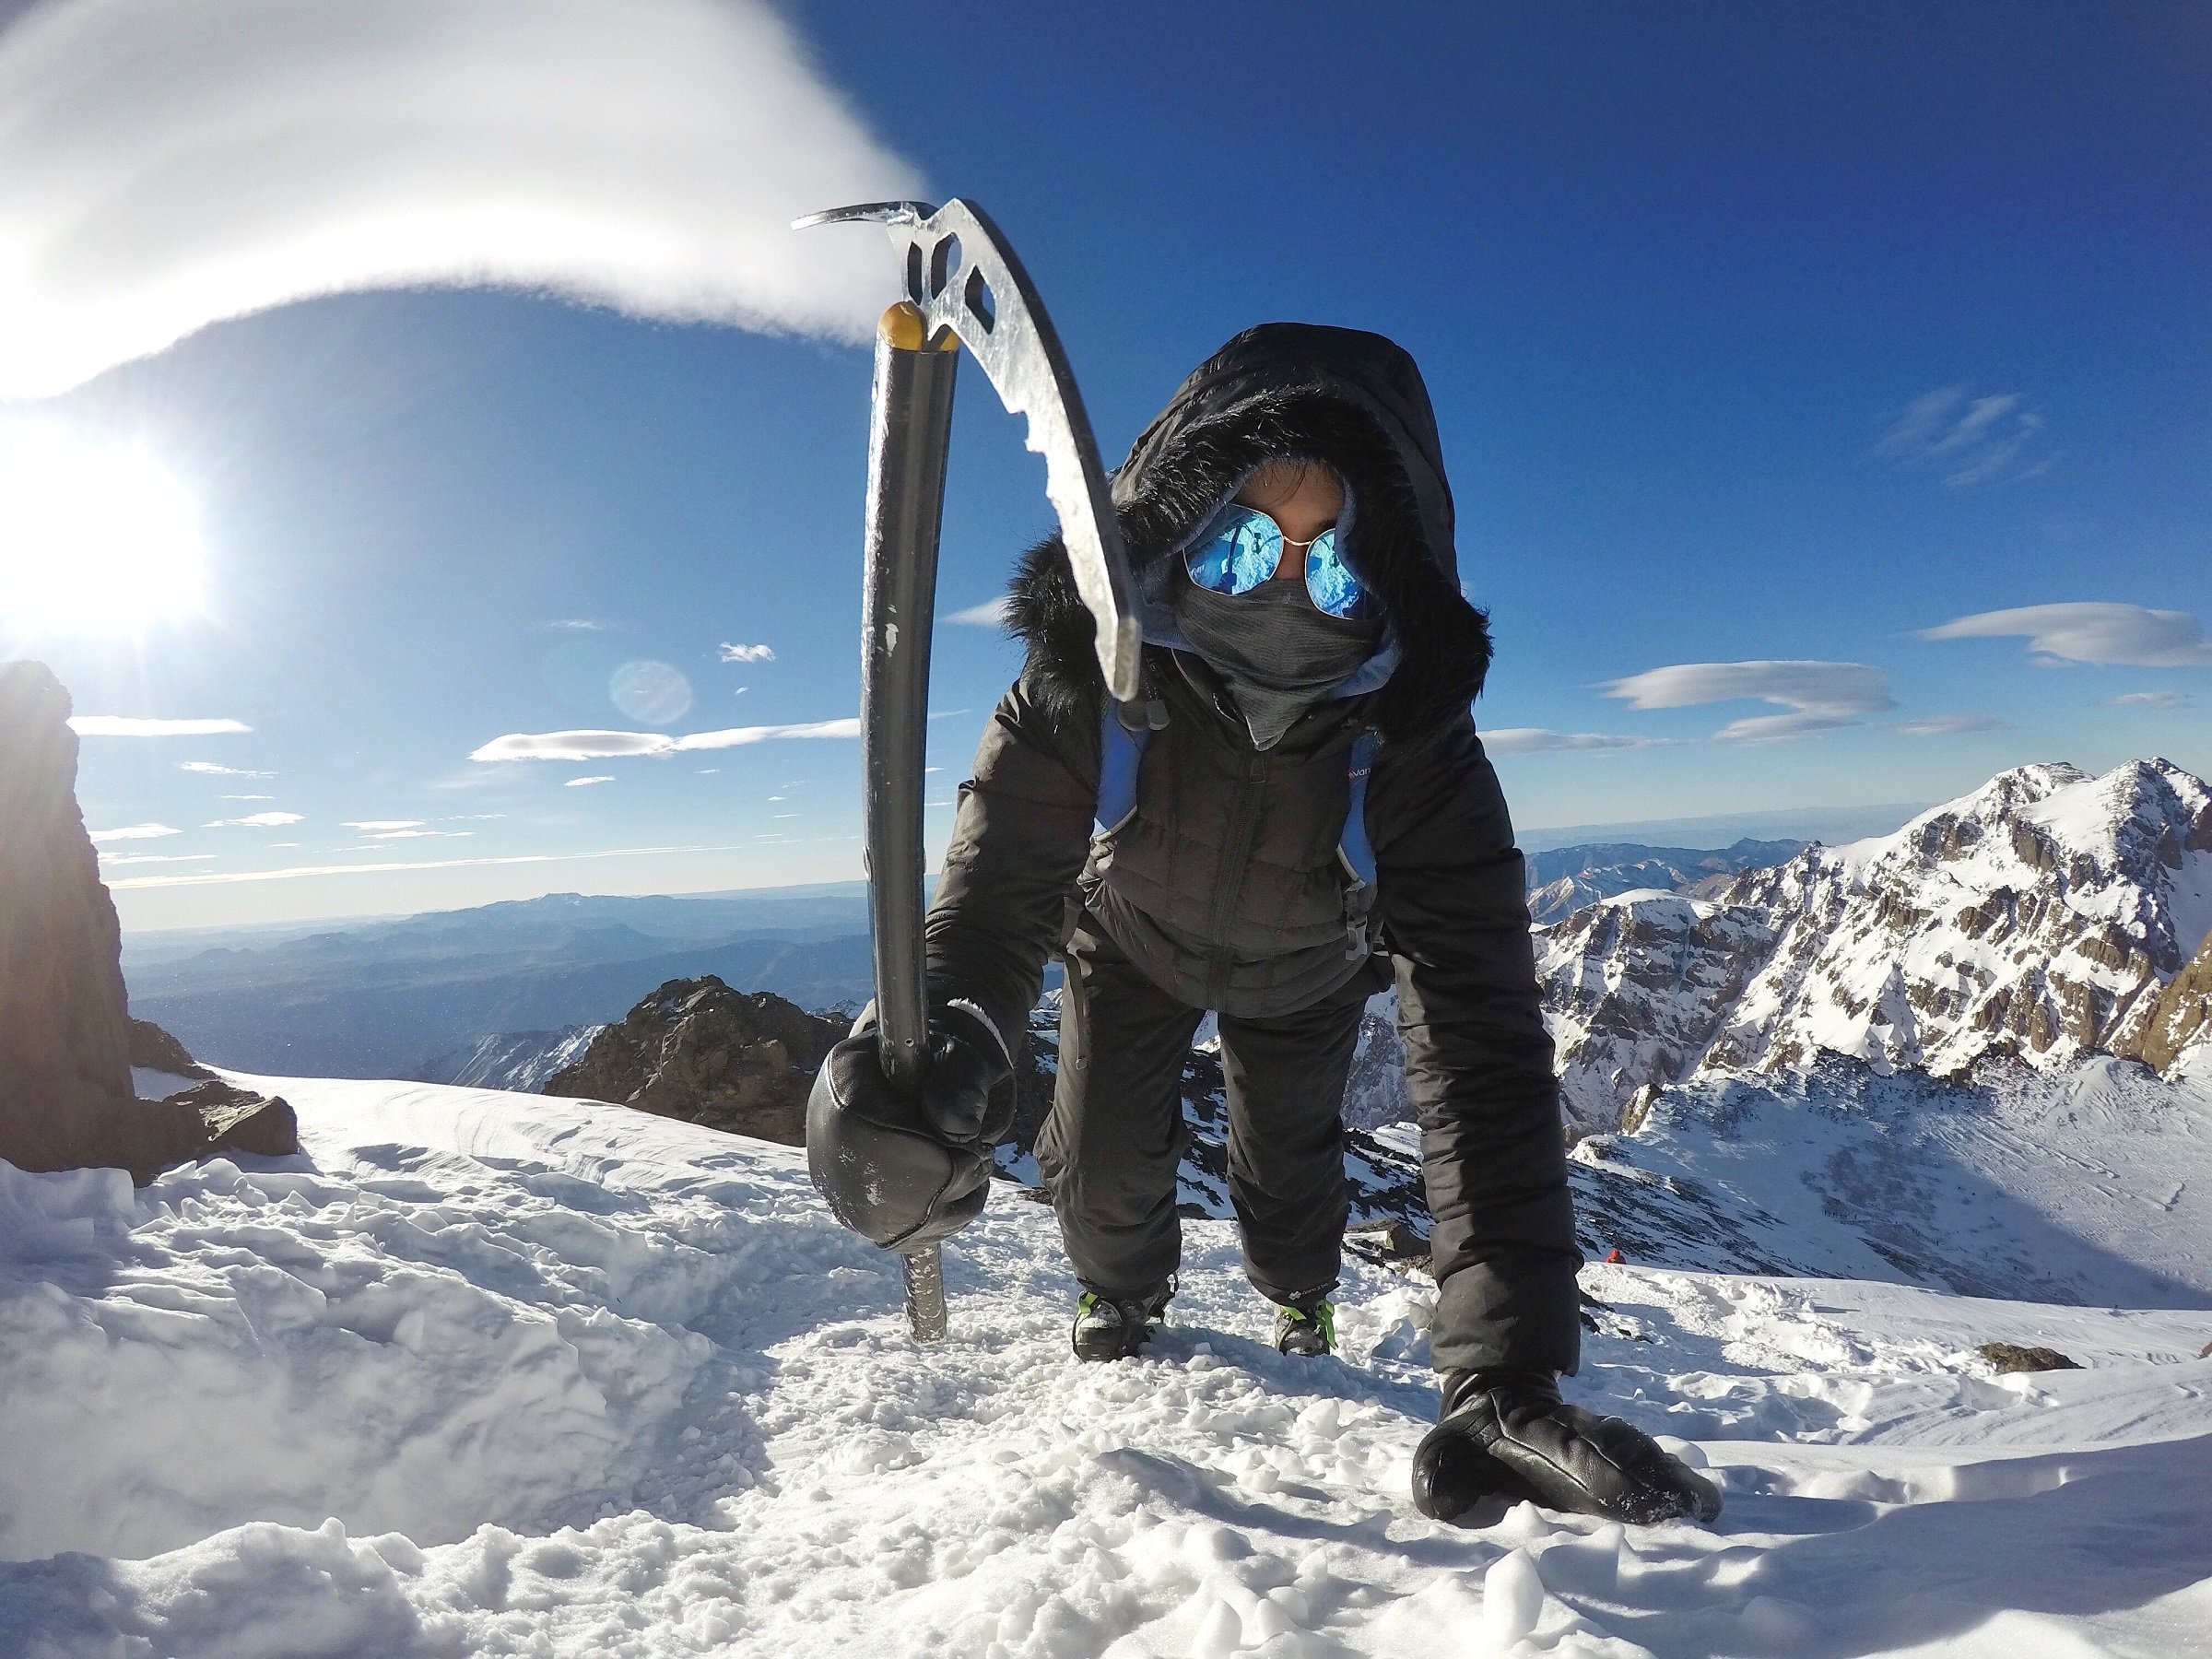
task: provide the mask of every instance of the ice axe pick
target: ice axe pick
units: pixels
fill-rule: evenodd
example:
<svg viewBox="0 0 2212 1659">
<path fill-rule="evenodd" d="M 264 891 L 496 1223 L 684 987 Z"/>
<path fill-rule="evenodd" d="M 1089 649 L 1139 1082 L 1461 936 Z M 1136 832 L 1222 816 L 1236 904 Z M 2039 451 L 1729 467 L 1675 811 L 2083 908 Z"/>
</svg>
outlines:
<svg viewBox="0 0 2212 1659">
<path fill-rule="evenodd" d="M 900 255 L 904 294 L 877 323 L 865 531 L 861 696 L 864 789 L 879 1058 L 888 1079 L 904 1088 L 917 1088 L 927 1048 L 923 929 L 923 776 L 932 624 L 949 427 L 959 346 L 975 357 L 1008 412 L 1027 417 L 1027 447 L 1044 457 L 1047 486 L 1080 595 L 1095 622 L 1095 650 L 1109 694 L 1124 701 L 1136 698 L 1139 639 L 1124 547 L 1094 438 L 1059 338 L 1024 268 L 986 214 L 957 198 L 939 207 L 910 200 L 837 207 L 795 220 L 794 229 L 835 223 L 882 223 Z M 901 1251 L 909 1325 L 917 1341 L 939 1340 L 947 1327 L 938 1244 Z"/>
</svg>

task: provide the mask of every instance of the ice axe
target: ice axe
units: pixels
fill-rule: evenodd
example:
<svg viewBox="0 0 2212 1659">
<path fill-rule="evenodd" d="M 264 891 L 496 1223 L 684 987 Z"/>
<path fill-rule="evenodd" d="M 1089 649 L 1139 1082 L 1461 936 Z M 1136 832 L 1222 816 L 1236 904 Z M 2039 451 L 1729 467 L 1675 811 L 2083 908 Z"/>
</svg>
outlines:
<svg viewBox="0 0 2212 1659">
<path fill-rule="evenodd" d="M 1056 512 L 1078 593 L 1095 621 L 1095 649 L 1109 693 L 1123 701 L 1136 697 L 1139 641 L 1125 554 L 1093 435 L 1058 337 L 1026 272 L 992 221 L 975 206 L 955 198 L 940 207 L 905 200 L 834 208 L 794 220 L 794 229 L 831 223 L 880 222 L 900 253 L 905 297 L 882 312 L 877 332 L 865 552 L 861 709 L 865 825 L 879 1059 L 887 1077 L 904 1090 L 918 1087 L 928 1041 L 924 977 L 923 782 L 930 650 L 950 418 L 960 345 L 976 358 L 1008 412 L 1027 417 L 1026 446 L 1045 458 L 1047 495 Z M 917 1341 L 941 1339 L 947 1324 L 939 1245 L 934 1241 L 901 1251 L 908 1321 Z"/>
</svg>

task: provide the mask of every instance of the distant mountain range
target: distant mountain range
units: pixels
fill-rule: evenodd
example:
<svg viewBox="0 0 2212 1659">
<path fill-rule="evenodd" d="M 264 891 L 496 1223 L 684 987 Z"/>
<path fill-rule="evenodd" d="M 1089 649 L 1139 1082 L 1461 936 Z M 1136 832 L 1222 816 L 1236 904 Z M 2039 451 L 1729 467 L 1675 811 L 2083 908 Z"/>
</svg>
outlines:
<svg viewBox="0 0 2212 1659">
<path fill-rule="evenodd" d="M 773 989 L 809 1008 L 856 1007 L 868 996 L 872 973 L 864 884 L 705 897 L 592 897 L 570 894 L 370 924 L 270 942 L 176 941 L 159 934 L 125 941 L 124 965 L 134 1013 L 172 1031 L 199 1060 L 246 1070 L 347 1077 L 393 1077 L 435 1081 L 512 1073 L 518 1055 L 500 1056 L 500 1043 L 536 1053 L 554 1034 L 618 1018 L 646 991 L 668 980 L 712 972 L 737 989 Z"/>
<path fill-rule="evenodd" d="M 713 974 L 739 991 L 771 990 L 808 1009 L 856 1009 L 873 992 L 865 882 L 696 896 L 619 897 L 565 894 L 458 911 L 324 926 L 136 935 L 124 939 L 124 965 L 134 1013 L 168 1028 L 205 1062 L 250 1071 L 348 1077 L 388 1077 L 534 1090 L 560 1064 L 549 1051 L 615 1019 L 664 981 Z M 1720 851 L 1615 842 L 1550 850 L 1530 857 L 1531 907 L 1544 920 L 1604 897 L 1654 888 L 1703 890 L 1700 884 L 1792 856 L 1802 842 L 1744 841 Z"/>
<path fill-rule="evenodd" d="M 1744 839 L 1719 852 L 1635 843 L 1593 843 L 1529 854 L 1527 882 L 1532 920 L 1541 924 L 1559 921 L 1601 900 L 1638 890 L 1707 892 L 1741 871 L 1783 864 L 1807 844 L 1794 840 L 1761 841 Z"/>
</svg>

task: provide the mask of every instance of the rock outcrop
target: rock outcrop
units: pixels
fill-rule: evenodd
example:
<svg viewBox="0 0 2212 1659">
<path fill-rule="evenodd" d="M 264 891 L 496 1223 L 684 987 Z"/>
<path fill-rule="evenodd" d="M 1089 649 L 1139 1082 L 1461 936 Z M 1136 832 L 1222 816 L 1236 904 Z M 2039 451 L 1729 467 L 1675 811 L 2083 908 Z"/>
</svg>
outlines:
<svg viewBox="0 0 2212 1659">
<path fill-rule="evenodd" d="M 67 692 L 42 664 L 0 664 L 0 1157 L 24 1170 L 42 1171 L 92 1166 L 124 1167 L 138 1181 L 219 1144 L 240 1149 L 297 1150 L 289 1110 L 260 1115 L 271 1101 L 241 1111 L 233 1100 L 211 1121 L 194 1105 L 138 1101 L 133 1090 L 134 1035 L 121 969 L 118 921 L 75 797 L 77 752 Z"/>
<path fill-rule="evenodd" d="M 2124 1057 L 2136 1059 L 2163 1073 L 2194 1050 L 2212 1052 L 2212 935 L 2208 935 L 2196 955 L 2165 987 L 2155 1002 L 2145 1007 L 2114 1045 L 2114 1052 Z"/>
<path fill-rule="evenodd" d="M 145 1069 L 178 1077 L 211 1079 L 217 1074 L 194 1061 L 180 1041 L 158 1024 L 134 1018 L 128 1019 L 129 1064 L 135 1069 Z"/>
<path fill-rule="evenodd" d="M 74 796 L 78 741 L 66 723 L 71 708 L 66 691 L 42 664 L 0 664 L 0 1155 L 26 1169 L 53 1170 L 111 1160 L 87 1154 L 114 1130 L 133 1095 L 129 1068 L 129 1037 L 117 918 Z"/>
<path fill-rule="evenodd" d="M 739 993 L 711 975 L 665 982 L 633 1007 L 622 1021 L 600 1029 L 581 1060 L 545 1079 L 542 1093 L 604 1100 L 784 1145 L 803 1145 L 806 1098 L 814 1076 L 830 1046 L 848 1034 L 849 1019 L 809 1013 L 771 993 Z"/>
</svg>

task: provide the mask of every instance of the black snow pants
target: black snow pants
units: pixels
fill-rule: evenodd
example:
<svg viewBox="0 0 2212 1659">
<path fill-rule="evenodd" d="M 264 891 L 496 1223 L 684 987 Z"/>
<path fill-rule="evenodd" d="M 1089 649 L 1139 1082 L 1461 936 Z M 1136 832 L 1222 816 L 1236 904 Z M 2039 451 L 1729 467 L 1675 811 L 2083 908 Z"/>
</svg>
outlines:
<svg viewBox="0 0 2212 1659">
<path fill-rule="evenodd" d="M 1067 946 L 1054 1105 L 1034 1147 L 1077 1276 L 1086 1288 L 1105 1296 L 1137 1297 L 1165 1285 L 1179 1265 L 1177 1170 L 1185 1141 L 1181 1087 L 1189 1045 L 1204 1013 L 1160 991 L 1087 916 Z M 1228 1185 L 1242 1239 L 1247 1276 L 1263 1295 L 1279 1303 L 1317 1296 L 1336 1283 L 1347 1204 L 1341 1108 L 1371 980 L 1365 972 L 1307 1008 L 1271 1018 L 1218 1019 L 1229 1118 Z"/>
</svg>

